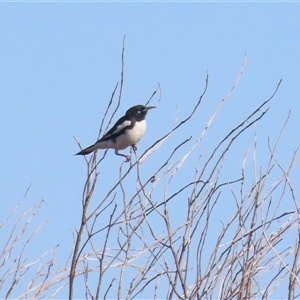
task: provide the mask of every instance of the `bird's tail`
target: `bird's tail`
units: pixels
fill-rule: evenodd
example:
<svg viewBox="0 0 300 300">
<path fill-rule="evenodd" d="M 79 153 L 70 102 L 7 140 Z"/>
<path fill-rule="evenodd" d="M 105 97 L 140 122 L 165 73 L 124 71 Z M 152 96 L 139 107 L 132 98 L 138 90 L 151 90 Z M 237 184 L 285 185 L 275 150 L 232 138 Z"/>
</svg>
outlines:
<svg viewBox="0 0 300 300">
<path fill-rule="evenodd" d="M 76 155 L 86 155 L 96 150 L 98 148 L 95 144 L 93 145 L 92 145 L 86 148 L 75 154 Z"/>
</svg>

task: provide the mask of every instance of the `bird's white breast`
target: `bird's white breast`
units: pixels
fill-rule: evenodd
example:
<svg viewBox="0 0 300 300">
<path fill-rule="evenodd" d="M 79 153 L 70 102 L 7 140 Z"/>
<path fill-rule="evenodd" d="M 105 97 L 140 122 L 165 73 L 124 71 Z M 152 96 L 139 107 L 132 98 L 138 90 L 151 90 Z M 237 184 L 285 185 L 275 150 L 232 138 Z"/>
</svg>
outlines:
<svg viewBox="0 0 300 300">
<path fill-rule="evenodd" d="M 147 124 L 145 120 L 141 120 L 143 121 L 136 122 L 133 128 L 125 131 L 124 135 L 121 136 L 117 138 L 115 146 L 116 148 L 121 150 L 126 148 L 132 145 L 134 145 L 138 143 L 145 133 Z"/>
</svg>

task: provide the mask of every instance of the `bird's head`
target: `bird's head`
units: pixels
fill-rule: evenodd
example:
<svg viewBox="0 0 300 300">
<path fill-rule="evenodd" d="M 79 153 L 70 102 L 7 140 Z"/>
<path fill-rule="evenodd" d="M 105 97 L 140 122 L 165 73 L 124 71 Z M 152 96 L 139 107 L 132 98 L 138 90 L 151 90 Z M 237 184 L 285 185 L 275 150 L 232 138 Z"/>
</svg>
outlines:
<svg viewBox="0 0 300 300">
<path fill-rule="evenodd" d="M 143 105 L 136 105 L 127 110 L 126 115 L 128 117 L 134 117 L 138 120 L 136 121 L 142 120 L 144 119 L 149 109 L 155 108 L 157 108 L 153 106 L 149 106 L 147 107 Z"/>
</svg>

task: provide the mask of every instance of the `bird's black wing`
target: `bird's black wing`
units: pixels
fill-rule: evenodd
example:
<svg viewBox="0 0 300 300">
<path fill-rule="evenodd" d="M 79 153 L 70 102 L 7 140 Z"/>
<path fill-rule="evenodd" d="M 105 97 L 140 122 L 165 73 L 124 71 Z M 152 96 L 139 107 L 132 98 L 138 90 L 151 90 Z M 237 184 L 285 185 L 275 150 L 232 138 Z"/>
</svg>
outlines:
<svg viewBox="0 0 300 300">
<path fill-rule="evenodd" d="M 133 127 L 133 120 L 129 120 L 126 116 L 122 116 L 109 131 L 101 138 L 96 142 L 104 141 L 110 139 L 114 139 L 116 138 L 123 133 L 124 133 L 125 130 Z"/>
<path fill-rule="evenodd" d="M 129 119 L 125 116 L 122 116 L 114 125 L 103 137 L 96 141 L 96 143 L 84 149 L 76 154 L 77 155 L 85 155 L 90 153 L 97 149 L 97 144 L 111 139 L 111 140 L 115 140 L 118 136 L 124 133 L 126 129 L 132 128 L 134 125 L 134 119 Z"/>
</svg>

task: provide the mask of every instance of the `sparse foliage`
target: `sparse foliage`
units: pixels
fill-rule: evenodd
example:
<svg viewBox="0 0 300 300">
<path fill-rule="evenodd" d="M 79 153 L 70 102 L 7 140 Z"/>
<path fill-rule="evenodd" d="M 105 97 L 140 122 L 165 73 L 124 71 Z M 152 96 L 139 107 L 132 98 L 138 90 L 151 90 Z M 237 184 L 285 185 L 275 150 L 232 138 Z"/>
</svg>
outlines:
<svg viewBox="0 0 300 300">
<path fill-rule="evenodd" d="M 222 100 L 198 137 L 193 139 L 189 135 L 168 151 L 159 151 L 175 135 L 178 129 L 188 125 L 205 97 L 209 82 L 208 74 L 200 98 L 191 108 L 188 116 L 174 125 L 172 129 L 161 137 L 140 156 L 136 155 L 129 164 L 121 163 L 118 179 L 112 187 L 101 185 L 100 169 L 107 152 L 99 159 L 99 152 L 85 158 L 87 175 L 82 197 L 82 215 L 78 216 L 79 226 L 74 235 L 74 246 L 70 258 L 62 268 L 53 271 L 55 247 L 29 265 L 24 262 L 24 250 L 35 234 L 45 223 L 41 224 L 28 238 L 17 259 L 12 264 L 10 259 L 14 246 L 27 230 L 27 224 L 32 221 L 41 203 L 20 217 L 0 255 L 2 278 L 0 288 L 3 292 L 4 282 L 12 281 L 11 287 L 6 292 L 7 297 L 26 275 L 26 270 L 43 261 L 35 276 L 28 284 L 25 292 L 20 298 L 54 297 L 61 289 L 69 287 L 69 299 L 75 299 L 84 294 L 87 299 L 138 298 L 193 299 L 238 299 L 271 298 L 281 284 L 286 284 L 286 294 L 289 300 L 297 298 L 300 290 L 299 273 L 299 215 L 300 211 L 290 175 L 298 159 L 298 148 L 294 153 L 287 168 L 282 167 L 276 150 L 289 115 L 274 144 L 268 139 L 269 160 L 262 166 L 257 164 L 258 142 L 254 135 L 252 151 L 246 149 L 239 178 L 228 178 L 228 166 L 224 163 L 233 150 L 233 146 L 243 135 L 266 115 L 268 108 L 280 85 L 280 81 L 272 95 L 226 134 L 207 155 L 196 154 L 200 144 L 223 105 L 234 90 L 244 70 L 245 61 L 237 79 L 228 95 Z M 122 99 L 124 64 L 124 48 L 123 44 L 121 82 L 115 87 L 100 126 L 99 136 L 109 127 Z M 181 171 L 189 158 L 194 160 L 193 167 L 188 169 L 188 173 Z M 152 165 L 150 174 L 148 162 L 156 155 L 160 155 L 160 162 Z M 160 85 L 151 96 L 147 104 L 157 96 L 160 102 Z M 58 288 L 51 294 L 45 293 L 50 286 Z M 25 222 L 25 215 L 31 214 L 32 218 Z M 101 194 L 94 197 L 100 184 Z M 19 233 L 16 229 L 21 222 L 23 226 Z M 110 112 L 117 97 L 115 109 Z M 110 115 L 110 121 L 105 120 Z"/>
</svg>

